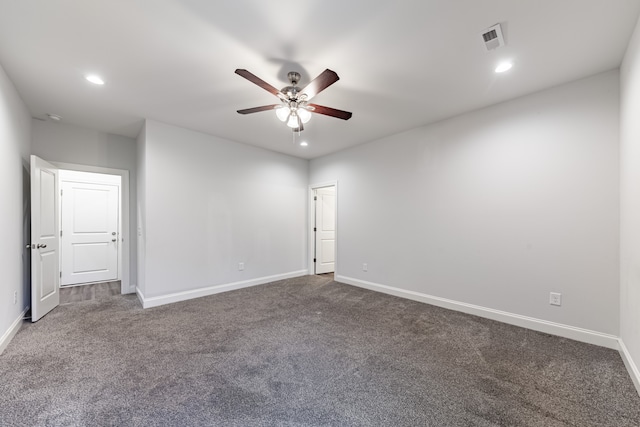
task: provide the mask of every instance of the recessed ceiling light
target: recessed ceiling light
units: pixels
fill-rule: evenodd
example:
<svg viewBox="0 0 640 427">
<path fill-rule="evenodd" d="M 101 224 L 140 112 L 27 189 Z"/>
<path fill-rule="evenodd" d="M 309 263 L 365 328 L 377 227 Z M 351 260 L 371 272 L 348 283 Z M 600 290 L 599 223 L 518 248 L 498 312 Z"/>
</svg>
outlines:
<svg viewBox="0 0 640 427">
<path fill-rule="evenodd" d="M 99 85 L 103 85 L 104 83 L 103 79 L 100 77 L 96 75 L 88 75 L 84 77 L 87 79 L 86 80 L 94 84 Z"/>
<path fill-rule="evenodd" d="M 300 142 L 300 146 L 305 147 L 309 146 L 307 145 L 309 144 L 305 141 L 301 141 L 303 142 Z"/>
<path fill-rule="evenodd" d="M 502 62 L 504 63 L 500 63 L 495 69 L 495 72 L 498 73 L 502 73 L 507 71 L 511 69 L 513 65 L 511 62 Z"/>
<path fill-rule="evenodd" d="M 50 119 L 56 121 L 61 121 L 62 119 L 62 117 L 58 115 L 49 113 L 48 112 L 47 117 Z"/>
</svg>

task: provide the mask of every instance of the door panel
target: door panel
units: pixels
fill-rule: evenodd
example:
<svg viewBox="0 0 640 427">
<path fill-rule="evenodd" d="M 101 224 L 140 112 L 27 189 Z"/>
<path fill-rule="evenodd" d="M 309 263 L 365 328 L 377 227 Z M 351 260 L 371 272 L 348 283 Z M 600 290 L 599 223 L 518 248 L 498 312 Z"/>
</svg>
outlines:
<svg viewBox="0 0 640 427">
<path fill-rule="evenodd" d="M 101 281 L 117 280 L 118 276 L 119 224 L 119 185 L 81 182 L 62 180 L 62 285 L 68 285 Z"/>
<path fill-rule="evenodd" d="M 58 285 L 57 280 L 51 275 L 42 275 L 40 283 L 40 293 L 39 297 L 43 299 L 48 297 L 55 293 Z M 57 258 L 54 252 L 50 251 L 45 253 L 38 251 L 37 253 L 41 271 L 51 271 L 57 268 Z"/>
<path fill-rule="evenodd" d="M 59 304 L 59 247 L 58 212 L 58 192 L 57 169 L 52 165 L 37 157 L 32 155 L 30 161 L 31 165 L 31 225 L 32 241 L 30 245 L 31 249 L 31 266 L 32 270 L 31 299 L 32 321 L 37 321 Z"/>
<path fill-rule="evenodd" d="M 52 170 L 42 169 L 39 170 L 40 198 L 40 219 L 39 224 L 40 236 L 43 238 L 52 238 L 56 233 L 56 221 L 57 217 L 56 212 L 56 199 L 57 195 L 56 186 L 56 175 Z"/>
<path fill-rule="evenodd" d="M 315 245 L 316 249 L 316 253 L 315 274 L 321 274 L 335 271 L 335 248 L 336 226 L 335 216 L 336 210 L 336 204 L 335 187 L 324 187 L 316 190 L 316 231 L 315 235 L 316 241 Z"/>
<path fill-rule="evenodd" d="M 103 272 L 109 269 L 109 250 L 110 244 L 105 242 L 106 243 L 88 243 L 86 244 L 80 243 L 72 245 L 73 271 L 75 273 Z"/>
<path fill-rule="evenodd" d="M 322 219 L 321 232 L 335 232 L 335 194 L 322 194 L 322 200 L 321 198 L 322 208 Z"/>
<path fill-rule="evenodd" d="M 72 191 L 73 203 L 70 207 L 73 211 L 73 233 L 107 233 L 109 230 L 108 213 L 109 207 L 109 188 L 104 189 L 100 188 L 95 189 L 83 188 L 78 185 L 63 185 L 63 188 L 67 188 Z"/>
<path fill-rule="evenodd" d="M 334 255 L 334 251 L 335 241 L 332 239 L 326 239 L 321 241 L 322 247 L 320 258 L 320 262 L 322 265 L 333 264 L 335 259 Z"/>
</svg>

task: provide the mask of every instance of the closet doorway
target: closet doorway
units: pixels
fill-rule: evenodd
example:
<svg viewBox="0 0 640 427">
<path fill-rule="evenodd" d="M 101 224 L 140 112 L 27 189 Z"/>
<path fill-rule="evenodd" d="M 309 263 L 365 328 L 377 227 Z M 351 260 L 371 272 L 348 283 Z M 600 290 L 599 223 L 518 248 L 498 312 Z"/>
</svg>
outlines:
<svg viewBox="0 0 640 427">
<path fill-rule="evenodd" d="M 336 269 L 337 227 L 337 183 L 334 183 L 310 186 L 310 195 L 311 199 L 310 212 L 310 249 L 311 259 L 310 265 L 311 274 L 318 274 L 335 273 Z"/>
</svg>

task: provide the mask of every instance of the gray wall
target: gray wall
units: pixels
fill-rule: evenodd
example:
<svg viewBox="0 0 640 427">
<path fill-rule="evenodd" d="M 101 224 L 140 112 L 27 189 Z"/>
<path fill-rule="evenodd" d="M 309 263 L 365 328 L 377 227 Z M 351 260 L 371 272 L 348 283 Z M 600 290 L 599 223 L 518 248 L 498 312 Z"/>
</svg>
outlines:
<svg viewBox="0 0 640 427">
<path fill-rule="evenodd" d="M 28 281 L 24 274 L 29 265 L 30 251 L 26 250 L 29 216 L 29 190 L 28 167 L 30 147 L 31 115 L 3 69 L 0 67 L 0 222 L 3 228 L 0 244 L 0 269 L 2 273 L 0 281 L 0 338 L 5 334 L 21 315 L 24 309 L 30 305 Z M 17 301 L 14 305 L 14 295 L 17 291 Z"/>
<path fill-rule="evenodd" d="M 612 71 L 373 142 L 311 161 L 310 184 L 338 180 L 338 275 L 473 305 L 613 335 L 619 334 L 618 200 L 619 72 Z M 557 307 L 549 305 L 549 291 L 562 292 L 564 305 Z M 362 270 L 362 263 L 368 263 L 368 273 Z"/>
<path fill-rule="evenodd" d="M 621 258 L 620 327 L 620 335 L 634 365 L 636 386 L 640 392 L 640 334 L 640 24 L 637 25 L 621 68 L 621 154 L 621 229 L 620 254 Z"/>
<path fill-rule="evenodd" d="M 126 170 L 129 170 L 129 181 L 130 249 L 130 283 L 135 285 L 137 274 L 137 243 L 135 236 L 137 223 L 136 208 L 137 191 L 136 176 L 136 140 L 122 136 L 109 134 L 62 123 L 48 122 L 32 119 L 32 153 L 48 161 L 76 164 Z"/>
<path fill-rule="evenodd" d="M 158 122 L 146 120 L 144 141 L 138 141 L 145 193 L 142 197 L 140 246 L 144 249 L 144 282 L 140 284 L 146 298 L 159 296 L 307 270 L 306 259 L 306 242 L 308 161 Z M 245 263 L 245 271 L 238 271 L 238 262 Z"/>
</svg>

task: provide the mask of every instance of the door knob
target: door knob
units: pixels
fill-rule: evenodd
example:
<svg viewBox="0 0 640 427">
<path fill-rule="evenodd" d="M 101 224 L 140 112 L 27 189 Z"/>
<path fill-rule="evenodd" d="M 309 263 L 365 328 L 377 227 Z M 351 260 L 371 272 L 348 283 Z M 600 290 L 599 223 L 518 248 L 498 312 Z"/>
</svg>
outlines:
<svg viewBox="0 0 640 427">
<path fill-rule="evenodd" d="M 112 235 L 115 236 L 116 234 L 116 232 L 112 232 Z"/>
<path fill-rule="evenodd" d="M 112 242 L 116 242 L 116 239 L 112 239 Z"/>
<path fill-rule="evenodd" d="M 37 244 L 36 248 L 46 248 L 47 245 L 45 244 Z"/>
</svg>

